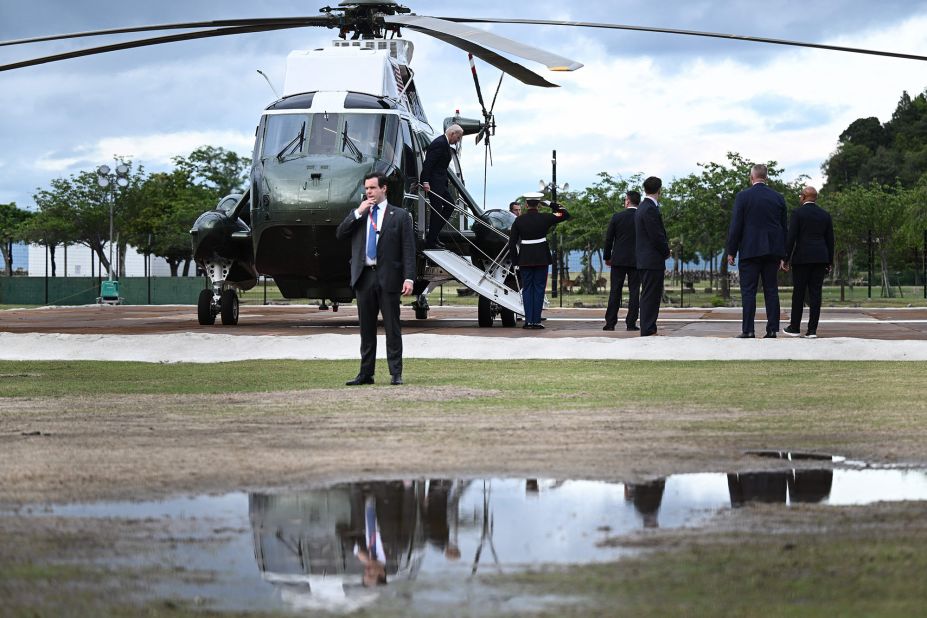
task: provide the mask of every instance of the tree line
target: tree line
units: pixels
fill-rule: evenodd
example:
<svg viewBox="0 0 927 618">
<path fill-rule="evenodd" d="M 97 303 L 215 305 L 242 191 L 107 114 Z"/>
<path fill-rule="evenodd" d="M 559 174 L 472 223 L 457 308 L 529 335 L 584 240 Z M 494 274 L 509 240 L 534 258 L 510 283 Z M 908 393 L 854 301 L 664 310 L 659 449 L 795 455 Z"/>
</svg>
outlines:
<svg viewBox="0 0 927 618">
<path fill-rule="evenodd" d="M 120 263 L 117 272 L 124 272 L 126 248 L 131 245 L 143 253 L 164 258 L 170 266 L 172 276 L 187 275 L 193 258 L 189 231 L 196 218 L 203 212 L 215 207 L 221 197 L 239 190 L 247 180 L 251 160 L 219 147 L 201 146 L 186 156 L 173 157 L 173 170 L 148 174 L 141 165 L 137 166 L 130 160 L 117 156 L 113 168 L 124 163 L 129 169 L 121 183 L 112 169 L 105 177 L 107 182 L 101 182 L 101 175 L 95 170 L 82 171 L 65 178 L 53 179 L 48 188 L 39 188 L 33 196 L 37 207 L 35 211 L 20 208 L 14 203 L 0 204 L 0 241 L 6 273 L 12 276 L 12 245 L 18 241 L 47 245 L 50 255 L 50 274 L 55 277 L 57 269 L 55 251 L 57 246 L 82 245 L 90 249 L 105 270 L 110 271 L 110 260 L 104 249 L 110 238 L 110 210 L 112 206 L 114 235 L 113 242 Z"/>
<path fill-rule="evenodd" d="M 913 98 L 904 92 L 891 119 L 882 125 L 876 118 L 857 119 L 839 136 L 836 150 L 821 166 L 826 179 L 817 202 L 833 216 L 836 238 L 836 254 L 832 280 L 852 285 L 854 275 L 867 266 L 870 246 L 882 277 L 883 295 L 894 296 L 890 273 L 913 267 L 916 283 L 924 260 L 924 234 L 927 229 L 927 90 Z M 789 212 L 799 206 L 799 191 L 809 178 L 802 176 L 786 180 L 776 161 L 750 161 L 732 151 L 724 162 L 698 163 L 700 171 L 673 180 L 664 186 L 661 207 L 675 262 L 703 262 L 723 253 L 735 195 L 749 186 L 749 171 L 754 162 L 767 164 L 770 186 L 785 196 Z M 629 189 L 640 190 L 642 174 L 624 177 L 601 173 L 597 182 L 584 190 L 563 195 L 561 201 L 571 211 L 572 219 L 561 226 L 562 249 L 582 252 L 583 274 L 580 287 L 589 294 L 594 291 L 593 255 L 602 251 L 606 226 L 612 214 L 624 206 L 624 195 Z M 729 298 L 726 260 L 718 261 L 722 297 Z"/>
</svg>

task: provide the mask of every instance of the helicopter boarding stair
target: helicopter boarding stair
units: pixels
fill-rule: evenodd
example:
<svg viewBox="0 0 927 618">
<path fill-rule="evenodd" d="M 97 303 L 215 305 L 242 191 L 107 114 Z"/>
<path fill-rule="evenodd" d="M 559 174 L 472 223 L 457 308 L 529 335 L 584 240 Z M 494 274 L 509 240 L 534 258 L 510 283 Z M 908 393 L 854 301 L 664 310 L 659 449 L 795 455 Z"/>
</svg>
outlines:
<svg viewBox="0 0 927 618">
<path fill-rule="evenodd" d="M 492 302 L 513 312 L 518 315 L 524 316 L 524 308 L 521 294 L 505 284 L 505 280 L 510 273 L 509 268 L 495 261 L 491 268 L 485 271 L 473 265 L 470 261 L 459 255 L 448 250 L 435 249 L 423 250 L 424 255 L 454 278 L 481 296 L 487 298 Z"/>
</svg>

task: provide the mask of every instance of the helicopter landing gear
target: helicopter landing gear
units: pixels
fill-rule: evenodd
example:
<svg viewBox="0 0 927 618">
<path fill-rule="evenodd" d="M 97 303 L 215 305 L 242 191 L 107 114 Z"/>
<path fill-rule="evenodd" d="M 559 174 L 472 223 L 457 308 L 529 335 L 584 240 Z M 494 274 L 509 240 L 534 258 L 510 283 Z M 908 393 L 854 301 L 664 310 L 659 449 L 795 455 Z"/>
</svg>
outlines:
<svg viewBox="0 0 927 618">
<path fill-rule="evenodd" d="M 331 308 L 326 304 L 325 299 L 322 299 L 321 302 L 318 307 L 319 311 L 327 311 Z"/>
<path fill-rule="evenodd" d="M 239 300 L 236 290 L 228 288 L 221 293 L 220 300 L 220 309 L 222 324 L 227 326 L 230 325 L 237 325 L 239 317 Z"/>
<path fill-rule="evenodd" d="M 339 303 L 333 301 L 331 305 L 331 310 L 334 312 L 338 312 L 339 308 Z"/>
<path fill-rule="evenodd" d="M 215 325 L 217 315 L 221 316 L 222 325 L 237 325 L 239 317 L 239 302 L 237 291 L 232 288 L 227 288 L 221 291 L 209 289 L 201 290 L 198 298 L 197 309 L 198 321 L 200 325 Z"/>
<path fill-rule="evenodd" d="M 415 315 L 416 319 L 421 320 L 427 319 L 430 306 L 425 293 L 419 295 L 412 305 L 415 311 Z"/>
<path fill-rule="evenodd" d="M 480 296 L 478 302 L 478 323 L 480 327 L 492 327 L 494 321 L 496 316 L 500 316 L 503 327 L 511 328 L 516 326 L 516 316 L 514 312 L 497 304 L 484 296 Z"/>
<path fill-rule="evenodd" d="M 217 306 L 214 300 L 214 295 L 212 289 L 203 289 L 200 293 L 197 306 L 198 312 L 198 321 L 200 325 L 213 325 L 215 322 L 216 314 L 215 310 Z"/>
</svg>

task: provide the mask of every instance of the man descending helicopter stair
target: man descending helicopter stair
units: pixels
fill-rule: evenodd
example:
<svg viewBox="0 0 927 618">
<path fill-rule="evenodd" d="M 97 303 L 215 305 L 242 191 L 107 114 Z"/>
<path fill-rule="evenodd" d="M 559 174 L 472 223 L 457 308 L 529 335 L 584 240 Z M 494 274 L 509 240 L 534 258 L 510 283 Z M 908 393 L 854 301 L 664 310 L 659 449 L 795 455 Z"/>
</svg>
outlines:
<svg viewBox="0 0 927 618">
<path fill-rule="evenodd" d="M 463 135 L 464 131 L 458 124 L 452 124 L 446 130 L 444 134 L 434 139 L 427 148 L 420 179 L 422 185 L 429 197 L 432 209 L 430 215 L 430 221 L 426 238 L 426 249 L 444 248 L 437 238 L 453 211 L 453 203 L 448 186 L 448 167 L 453 157 L 453 151 L 452 146 L 458 143 Z"/>
<path fill-rule="evenodd" d="M 509 240 L 509 250 L 513 265 L 518 265 L 521 275 L 522 292 L 525 315 L 525 329 L 542 329 L 541 316 L 548 271 L 552 259 L 546 236 L 550 228 L 570 217 L 568 212 L 555 203 L 551 204 L 554 213 L 539 213 L 538 208 L 543 193 L 529 193 L 524 196 L 526 200 L 526 212 L 515 219 L 511 229 Z"/>
<path fill-rule="evenodd" d="M 336 231 L 336 237 L 341 240 L 351 237 L 351 286 L 356 294 L 361 338 L 361 362 L 359 374 L 345 384 L 350 386 L 374 383 L 377 336 L 377 315 L 382 312 L 387 348 L 387 359 L 393 385 L 402 385 L 402 346 L 400 324 L 400 292 L 407 296 L 412 293 L 415 270 L 415 241 L 412 220 L 407 210 L 386 203 L 387 180 L 384 174 L 375 172 L 366 175 L 364 187 L 367 198 L 341 222 Z"/>
</svg>

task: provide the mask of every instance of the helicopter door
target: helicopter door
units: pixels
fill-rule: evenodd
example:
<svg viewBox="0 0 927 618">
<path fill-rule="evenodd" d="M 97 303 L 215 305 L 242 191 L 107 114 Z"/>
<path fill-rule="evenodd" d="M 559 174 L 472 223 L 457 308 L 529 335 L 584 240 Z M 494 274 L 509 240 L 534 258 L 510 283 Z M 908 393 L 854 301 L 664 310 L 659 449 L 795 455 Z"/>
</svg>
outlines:
<svg viewBox="0 0 927 618">
<path fill-rule="evenodd" d="M 427 204 L 422 191 L 413 191 L 412 187 L 416 185 L 420 176 L 422 161 L 419 149 L 413 138 L 413 134 L 408 120 L 402 119 L 400 126 L 400 137 L 402 141 L 401 162 L 401 169 L 406 181 L 406 188 L 402 206 L 412 214 L 416 229 L 416 235 L 420 238 L 424 238 Z"/>
</svg>

